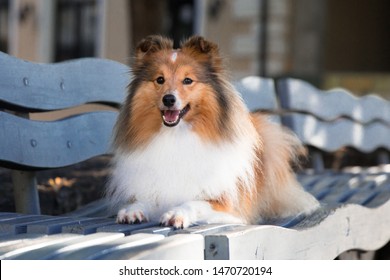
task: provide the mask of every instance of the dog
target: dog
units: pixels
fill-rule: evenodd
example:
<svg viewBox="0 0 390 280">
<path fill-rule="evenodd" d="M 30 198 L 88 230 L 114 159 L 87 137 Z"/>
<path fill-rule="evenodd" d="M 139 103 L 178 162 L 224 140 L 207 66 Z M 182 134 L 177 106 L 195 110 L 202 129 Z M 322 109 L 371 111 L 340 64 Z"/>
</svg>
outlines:
<svg viewBox="0 0 390 280">
<path fill-rule="evenodd" d="M 111 177 L 107 190 L 107 195 L 113 206 L 118 207 L 117 222 L 130 224 L 151 221 L 176 228 L 185 228 L 193 224 L 216 223 L 254 224 L 265 220 L 312 212 L 319 206 L 319 202 L 299 185 L 293 172 L 292 163 L 296 162 L 303 150 L 302 146 L 293 134 L 270 122 L 265 115 L 250 113 L 239 94 L 228 80 L 218 46 L 200 36 L 191 37 L 181 44 L 180 49 L 174 49 L 172 40 L 159 36 L 148 36 L 136 46 L 132 70 L 132 80 L 128 88 L 128 95 L 120 111 L 114 132 L 114 152 Z"/>
</svg>

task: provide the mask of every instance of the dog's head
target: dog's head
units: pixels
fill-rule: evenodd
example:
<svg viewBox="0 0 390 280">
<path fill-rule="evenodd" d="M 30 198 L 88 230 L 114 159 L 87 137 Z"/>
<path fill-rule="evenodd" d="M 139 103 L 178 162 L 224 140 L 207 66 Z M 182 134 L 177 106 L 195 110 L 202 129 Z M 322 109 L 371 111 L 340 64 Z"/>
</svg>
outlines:
<svg viewBox="0 0 390 280">
<path fill-rule="evenodd" d="M 229 85 L 226 81 L 222 65 L 222 61 L 217 45 L 199 36 L 194 36 L 182 43 L 179 49 L 174 49 L 172 40 L 159 36 L 149 36 L 141 41 L 136 48 L 135 57 L 132 67 L 133 78 L 129 88 L 129 94 L 124 107 L 125 113 L 130 133 L 138 138 L 140 133 L 134 133 L 138 128 L 142 128 L 145 133 L 151 135 L 163 127 L 175 128 L 185 123 L 202 136 L 208 138 L 215 138 L 221 135 L 227 124 L 230 107 L 229 100 L 230 90 Z"/>
</svg>

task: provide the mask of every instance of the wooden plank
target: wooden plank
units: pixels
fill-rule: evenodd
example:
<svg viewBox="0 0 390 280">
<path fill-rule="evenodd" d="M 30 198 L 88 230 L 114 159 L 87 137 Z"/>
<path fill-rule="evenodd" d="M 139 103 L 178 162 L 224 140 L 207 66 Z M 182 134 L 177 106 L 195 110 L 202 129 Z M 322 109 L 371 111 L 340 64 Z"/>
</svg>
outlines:
<svg viewBox="0 0 390 280">
<path fill-rule="evenodd" d="M 359 187 L 362 183 L 362 179 L 358 176 L 351 176 L 348 174 L 339 173 L 335 173 L 333 177 L 330 177 L 330 179 L 333 179 L 331 184 L 328 185 L 327 188 L 324 188 L 319 184 L 315 186 L 312 191 L 317 198 L 321 200 L 322 203 L 339 204 L 345 201 L 356 192 L 357 192 Z"/>
<path fill-rule="evenodd" d="M 278 107 L 278 103 L 276 97 L 275 87 L 273 79 L 267 78 L 263 78 L 256 76 L 248 76 L 237 81 L 233 83 L 237 91 L 241 94 L 243 99 L 247 106 L 250 111 L 256 111 L 260 110 L 271 111 L 275 111 Z"/>
<path fill-rule="evenodd" d="M 377 175 L 367 174 L 362 174 L 353 178 L 357 180 L 355 180 L 350 182 L 346 187 L 344 196 L 338 196 L 338 202 L 347 203 L 352 203 L 356 204 L 365 205 L 376 198 L 386 187 L 386 183 L 390 181 L 390 174 Z M 325 201 L 333 198 L 329 196 L 325 198 Z"/>
<path fill-rule="evenodd" d="M 343 252 L 352 249 L 375 250 L 386 244 L 390 239 L 390 233 L 388 229 L 390 225 L 390 201 L 388 201 L 380 207 L 374 209 L 370 209 L 357 205 L 348 205 L 335 209 L 319 223 L 296 229 L 291 229 L 274 226 L 249 226 L 244 229 L 230 231 L 213 235 L 205 236 L 205 253 L 206 259 L 333 259 Z"/>
<path fill-rule="evenodd" d="M 334 188 L 324 196 L 321 200 L 321 202 L 330 205 L 337 205 L 346 202 L 347 200 L 358 192 L 358 189 L 342 188 Z"/>
<path fill-rule="evenodd" d="M 12 218 L 4 219 L 0 221 L 0 233 L 17 234 L 26 233 L 27 231 L 27 226 L 30 224 L 37 222 L 54 220 L 58 219 L 58 218 L 54 216 L 34 215 L 22 215 L 24 216 L 20 216 Z"/>
<path fill-rule="evenodd" d="M 66 225 L 62 226 L 62 232 L 65 233 L 86 234 L 88 234 L 95 233 L 99 227 L 101 227 L 111 225 L 115 225 L 116 223 L 114 219 L 100 218 L 90 218 L 88 219 L 79 221 L 77 224 Z"/>
<path fill-rule="evenodd" d="M 375 190 L 379 191 L 379 192 L 374 198 L 369 201 L 368 201 L 363 204 L 367 207 L 375 208 L 385 203 L 389 200 L 390 200 L 390 173 L 385 173 L 387 174 L 381 174 L 377 176 L 374 177 L 375 182 L 376 186 Z"/>
<path fill-rule="evenodd" d="M 269 120 L 277 124 L 281 124 L 281 119 L 279 113 L 279 106 L 276 95 L 274 82 L 272 79 L 255 76 L 249 76 L 233 83 L 236 89 L 241 95 L 246 105 L 251 112 L 256 112 L 260 111 L 269 113 Z"/>
<path fill-rule="evenodd" d="M 277 85 L 281 100 L 281 104 L 284 109 L 309 113 L 317 116 L 322 119 L 327 121 L 334 120 L 340 117 L 345 116 L 349 117 L 361 123 L 368 123 L 378 119 L 390 124 L 390 102 L 375 95 L 368 95 L 361 97 L 356 97 L 350 92 L 344 89 L 336 89 L 325 91 L 320 90 L 305 81 L 296 79 L 289 78 L 280 80 Z"/>
<path fill-rule="evenodd" d="M 168 233 L 168 236 L 179 234 L 199 234 L 203 235 L 214 234 L 222 231 L 231 230 L 238 227 L 242 227 L 242 225 L 238 224 L 203 224 L 205 225 L 200 225 L 192 226 L 188 228 L 179 230 L 175 230 Z"/>
<path fill-rule="evenodd" d="M 376 195 L 374 199 L 365 203 L 365 206 L 371 208 L 376 208 L 386 203 L 390 200 L 390 189 L 385 189 L 387 190 L 380 190 L 378 194 Z"/>
<path fill-rule="evenodd" d="M 155 228 L 157 227 L 159 223 L 155 222 L 147 222 L 149 223 L 131 224 L 115 224 L 107 225 L 100 227 L 99 227 L 95 230 L 98 232 L 118 232 L 122 233 L 127 236 L 128 235 L 133 234 L 138 232 L 142 232 L 142 230 L 147 231 L 151 229 L 149 228 Z M 159 232 L 155 231 L 156 235 Z"/>
<path fill-rule="evenodd" d="M 21 235 L 16 243 L 11 243 L 10 241 L 2 240 L 0 238 L 0 259 L 9 259 L 21 254 L 47 246 L 54 244 L 61 243 L 65 242 L 69 240 L 76 239 L 82 237 L 79 235 L 67 234 L 63 235 L 62 233 L 58 235 L 42 236 L 31 235 L 33 236 L 27 235 Z M 1 246 L 4 241 L 5 245 Z"/>
<path fill-rule="evenodd" d="M 131 235 L 140 233 L 155 234 L 159 234 L 164 236 L 168 236 L 172 231 L 174 231 L 173 227 L 151 226 L 153 227 L 150 227 L 139 229 L 134 230 L 130 233 L 133 234 Z"/>
<path fill-rule="evenodd" d="M 72 107 L 83 104 L 95 102 L 120 104 L 124 100 L 126 89 L 130 79 L 129 68 L 119 63 L 109 60 L 94 58 L 87 58 L 53 64 L 42 64 L 25 61 L 0 52 L 0 87 L 1 89 L 0 100 L 13 105 L 38 110 L 54 110 Z"/>
<path fill-rule="evenodd" d="M 316 174 L 310 174 L 298 173 L 297 176 L 297 178 L 299 182 L 306 190 L 310 190 L 316 182 L 317 183 L 322 177 L 322 175 Z"/>
<path fill-rule="evenodd" d="M 367 205 L 369 203 L 375 203 L 374 199 L 378 199 L 377 197 L 380 192 L 382 196 L 385 195 L 382 189 L 386 187 L 386 183 L 390 184 L 390 178 L 389 174 L 372 174 L 366 169 L 361 169 L 361 173 L 341 172 L 335 172 L 324 175 L 316 175 L 320 178 L 324 179 L 316 181 L 308 191 L 323 203 L 333 205 L 337 205 L 341 203 L 351 203 L 363 205 Z M 382 201 L 384 202 L 388 199 Z"/>
<path fill-rule="evenodd" d="M 40 248 L 28 250 L 28 251 L 9 257 L 9 259 L 24 260 L 45 260 L 57 258 L 57 259 L 68 254 L 89 246 L 97 246 L 123 237 L 124 235 L 120 233 L 97 233 L 88 235 L 77 238 L 68 239 L 62 242 L 57 242 L 52 244 L 48 244 L 45 246 Z"/>
<path fill-rule="evenodd" d="M 316 182 L 309 191 L 312 194 L 319 200 L 321 200 L 325 197 L 331 192 L 333 188 L 337 188 L 347 183 L 350 177 L 348 176 L 340 176 L 325 174 L 323 178 Z"/>
<path fill-rule="evenodd" d="M 22 233 L 24 234 L 14 235 L 14 234 L 0 237 L 0 249 L 2 250 L 7 246 L 13 246 L 19 243 L 23 243 L 23 240 L 30 239 L 41 238 L 47 236 L 43 234 L 34 234 Z M 5 252 L 7 251 L 3 251 L 1 252 Z"/>
<path fill-rule="evenodd" d="M 22 216 L 25 214 L 20 213 L 8 212 L 0 212 L 0 222 L 5 219 L 19 217 L 17 216 Z"/>
<path fill-rule="evenodd" d="M 125 249 L 134 248 L 148 244 L 152 244 L 161 240 L 164 239 L 164 235 L 154 234 L 141 234 L 132 235 L 100 244 L 97 246 L 91 246 L 80 249 L 76 251 L 70 252 L 67 254 L 58 256 L 53 259 L 76 260 L 86 260 L 97 259 L 102 258 L 107 255 Z"/>
<path fill-rule="evenodd" d="M 284 116 L 283 121 L 287 126 L 291 128 L 298 137 L 304 144 L 313 146 L 328 152 L 333 152 L 341 148 L 346 146 L 355 148 L 366 153 L 371 152 L 379 148 L 384 148 L 390 151 L 390 127 L 380 122 L 376 122 L 365 125 L 354 122 L 348 119 L 340 119 L 333 122 L 324 122 L 319 120 L 312 116 L 297 113 Z"/>
<path fill-rule="evenodd" d="M 202 235 L 196 234 L 180 234 L 167 237 L 159 241 L 144 245 L 131 248 L 127 248 L 112 252 L 98 258 L 98 259 L 113 260 L 137 259 L 142 260 L 159 260 L 163 259 L 176 260 L 204 260 L 204 239 Z"/>
<path fill-rule="evenodd" d="M 53 234 L 61 233 L 64 226 L 77 225 L 82 222 L 88 220 L 92 219 L 90 218 L 83 217 L 77 219 L 65 217 L 61 216 L 62 217 L 57 217 L 57 219 L 47 220 L 34 222 L 27 225 L 27 233 L 37 233 L 50 235 Z"/>
<path fill-rule="evenodd" d="M 96 112 L 80 115 L 65 119 L 53 122 L 33 121 L 17 117 L 0 111 L 0 131 L 6 131 L 6 135 L 0 138 L 0 146 L 9 148 L 0 150 L 0 162 L 13 166 L 28 168 L 52 168 L 61 167 L 80 162 L 90 158 L 110 152 L 110 146 L 112 130 L 117 116 L 117 112 Z"/>
<path fill-rule="evenodd" d="M 364 189 L 366 190 L 361 190 L 354 194 L 349 198 L 345 202 L 345 203 L 352 204 L 357 204 L 365 206 L 369 203 L 377 198 L 381 193 L 381 191 L 380 190 Z M 390 196 L 388 196 L 388 199 L 390 199 Z"/>
</svg>

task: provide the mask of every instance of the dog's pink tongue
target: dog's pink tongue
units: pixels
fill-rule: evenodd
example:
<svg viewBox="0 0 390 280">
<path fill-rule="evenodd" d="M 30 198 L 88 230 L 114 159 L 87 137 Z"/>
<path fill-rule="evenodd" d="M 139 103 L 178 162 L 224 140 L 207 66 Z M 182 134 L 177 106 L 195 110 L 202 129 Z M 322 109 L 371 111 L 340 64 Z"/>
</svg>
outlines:
<svg viewBox="0 0 390 280">
<path fill-rule="evenodd" d="M 178 110 L 166 110 L 164 113 L 164 117 L 167 122 L 174 122 L 178 119 L 180 111 Z"/>
</svg>

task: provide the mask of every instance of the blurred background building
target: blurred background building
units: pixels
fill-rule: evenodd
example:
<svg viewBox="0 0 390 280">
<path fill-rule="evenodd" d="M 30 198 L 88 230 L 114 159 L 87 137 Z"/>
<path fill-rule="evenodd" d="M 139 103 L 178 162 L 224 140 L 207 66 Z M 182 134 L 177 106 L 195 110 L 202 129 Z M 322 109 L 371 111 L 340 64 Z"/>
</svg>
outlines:
<svg viewBox="0 0 390 280">
<path fill-rule="evenodd" d="M 74 58 L 94 56 L 112 59 L 124 63 L 129 63 L 135 43 L 149 34 L 162 34 L 173 38 L 177 47 L 181 40 L 193 34 L 199 34 L 218 43 L 225 57 L 233 79 L 237 79 L 249 75 L 258 75 L 275 78 L 288 76 L 305 79 L 324 89 L 340 86 L 347 88 L 358 94 L 377 93 L 390 99 L 390 18 L 387 14 L 390 10 L 390 1 L 384 0 L 192 0 L 0 0 L 0 50 L 24 59 L 39 62 L 56 62 Z"/>
</svg>

